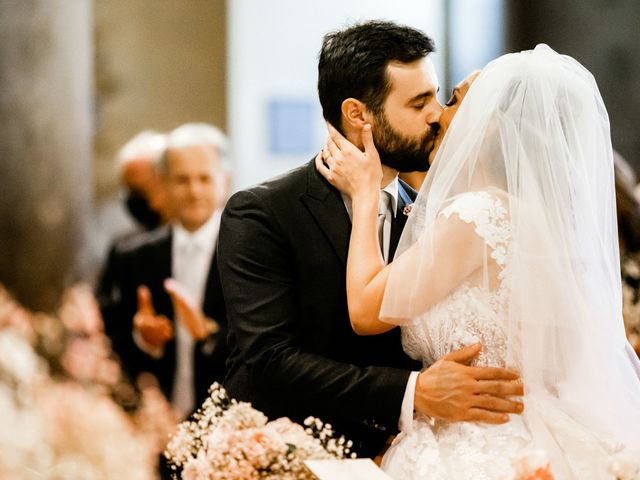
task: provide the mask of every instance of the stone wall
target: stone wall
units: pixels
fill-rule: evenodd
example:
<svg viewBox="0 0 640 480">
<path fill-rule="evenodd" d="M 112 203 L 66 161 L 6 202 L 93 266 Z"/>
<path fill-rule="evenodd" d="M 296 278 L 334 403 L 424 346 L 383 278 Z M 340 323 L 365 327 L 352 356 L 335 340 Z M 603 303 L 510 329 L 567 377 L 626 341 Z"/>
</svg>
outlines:
<svg viewBox="0 0 640 480">
<path fill-rule="evenodd" d="M 213 123 L 226 131 L 226 17 L 225 0 L 95 0 L 96 85 L 96 133 L 95 140 L 96 162 L 96 194 L 98 201 L 112 193 L 118 187 L 113 158 L 119 147 L 138 132 L 144 129 L 169 130 L 185 122 L 201 121 Z"/>
</svg>

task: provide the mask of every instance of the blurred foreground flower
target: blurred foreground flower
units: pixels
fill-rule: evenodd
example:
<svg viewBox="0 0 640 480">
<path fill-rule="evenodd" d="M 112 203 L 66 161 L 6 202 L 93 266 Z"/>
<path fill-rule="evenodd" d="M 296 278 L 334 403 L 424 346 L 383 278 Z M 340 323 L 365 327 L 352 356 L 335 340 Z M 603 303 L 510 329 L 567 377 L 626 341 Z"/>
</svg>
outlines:
<svg viewBox="0 0 640 480">
<path fill-rule="evenodd" d="M 129 414 L 113 399 L 127 390 L 133 396 L 134 389 L 124 381 L 118 362 L 113 358 L 108 341 L 103 333 L 101 320 L 90 290 L 84 286 L 69 290 L 58 316 L 31 313 L 17 304 L 0 285 L 0 426 L 0 479 L 20 480 L 39 478 L 51 480 L 106 480 L 115 479 L 150 480 L 156 478 L 156 464 L 170 432 L 175 428 L 175 419 L 170 416 L 170 408 L 156 386 L 143 387 L 134 411 Z"/>
<path fill-rule="evenodd" d="M 57 479 L 117 479 L 126 478 L 147 480 L 153 478 L 156 458 L 146 440 L 136 433 L 133 422 L 110 398 L 70 381 L 58 382 L 49 377 L 45 362 L 36 355 L 29 344 L 17 334 L 8 330 L 0 330 L 0 348 L 4 361 L 0 366 L 0 478 L 30 479 L 34 478 Z"/>
</svg>

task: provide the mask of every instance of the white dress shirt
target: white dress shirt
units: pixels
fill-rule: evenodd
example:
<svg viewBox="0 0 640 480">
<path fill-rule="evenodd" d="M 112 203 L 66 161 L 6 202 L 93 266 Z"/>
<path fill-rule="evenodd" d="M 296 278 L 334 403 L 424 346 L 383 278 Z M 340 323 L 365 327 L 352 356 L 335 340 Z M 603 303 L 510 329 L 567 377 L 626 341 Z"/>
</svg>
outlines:
<svg viewBox="0 0 640 480">
<path fill-rule="evenodd" d="M 220 224 L 221 212 L 217 210 L 204 225 L 194 232 L 189 232 L 177 223 L 172 226 L 172 275 L 192 296 L 196 305 L 203 306 L 206 283 L 216 242 Z M 194 370 L 193 359 L 194 339 L 181 321 L 177 318 L 175 324 L 176 352 L 176 371 L 171 402 L 175 409 L 184 417 L 192 411 L 195 405 L 194 388 Z"/>
<path fill-rule="evenodd" d="M 382 191 L 389 195 L 391 211 L 391 215 L 386 215 L 384 221 L 378 227 L 383 229 L 380 233 L 383 240 L 382 244 L 384 261 L 388 262 L 391 231 L 391 224 L 396 215 L 398 202 L 398 193 L 399 183 L 397 175 Z M 406 431 L 411 430 L 413 423 L 414 399 L 417 379 L 419 372 L 411 372 L 407 383 L 401 409 L 398 427 L 400 431 Z M 352 203 L 349 197 L 341 193 L 344 204 L 350 219 L 352 218 Z"/>
</svg>

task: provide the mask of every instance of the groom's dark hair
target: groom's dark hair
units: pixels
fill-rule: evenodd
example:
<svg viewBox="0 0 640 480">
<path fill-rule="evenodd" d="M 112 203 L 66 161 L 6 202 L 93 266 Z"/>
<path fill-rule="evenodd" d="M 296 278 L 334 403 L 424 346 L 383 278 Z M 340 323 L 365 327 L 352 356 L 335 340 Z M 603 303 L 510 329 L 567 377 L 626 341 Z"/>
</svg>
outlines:
<svg viewBox="0 0 640 480">
<path fill-rule="evenodd" d="M 381 113 L 383 106 L 391 86 L 386 74 L 386 67 L 391 62 L 410 63 L 423 58 L 435 50 L 434 42 L 422 32 L 413 28 L 386 21 L 368 21 L 339 31 L 331 32 L 325 35 L 319 56 L 318 71 L 318 92 L 323 111 L 324 118 L 341 131 L 341 103 L 348 98 L 355 98 L 363 102 L 374 113 Z"/>
</svg>

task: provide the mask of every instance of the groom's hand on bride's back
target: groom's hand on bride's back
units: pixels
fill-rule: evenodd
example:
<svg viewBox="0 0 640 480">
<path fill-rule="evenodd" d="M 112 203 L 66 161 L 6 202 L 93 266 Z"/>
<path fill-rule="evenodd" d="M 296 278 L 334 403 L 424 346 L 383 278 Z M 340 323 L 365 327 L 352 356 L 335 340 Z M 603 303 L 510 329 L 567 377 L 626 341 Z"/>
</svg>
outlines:
<svg viewBox="0 0 640 480">
<path fill-rule="evenodd" d="M 451 421 L 472 421 L 497 424 L 506 423 L 509 419 L 508 414 L 521 414 L 524 408 L 519 398 L 525 393 L 518 373 L 510 369 L 486 367 L 476 367 L 467 365 L 481 352 L 481 344 L 474 344 L 449 353 L 425 370 L 420 373 L 417 380 L 414 407 L 417 413 L 440 419 Z"/>
</svg>

